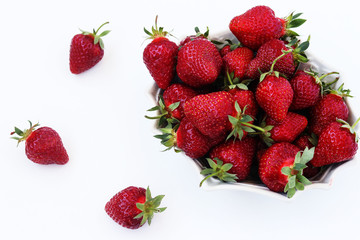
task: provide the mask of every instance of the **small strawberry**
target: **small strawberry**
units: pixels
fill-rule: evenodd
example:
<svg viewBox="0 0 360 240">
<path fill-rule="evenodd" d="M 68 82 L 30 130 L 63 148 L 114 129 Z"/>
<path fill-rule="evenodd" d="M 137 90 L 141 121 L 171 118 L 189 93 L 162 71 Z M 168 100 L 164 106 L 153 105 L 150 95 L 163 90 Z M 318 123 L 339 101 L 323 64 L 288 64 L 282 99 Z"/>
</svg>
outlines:
<svg viewBox="0 0 360 240">
<path fill-rule="evenodd" d="M 309 123 L 310 130 L 319 136 L 324 128 L 329 124 L 339 119 L 348 120 L 349 113 L 349 109 L 345 101 L 344 102 L 344 97 L 350 97 L 350 90 L 343 89 L 343 84 L 336 90 L 331 90 L 328 94 L 324 96 L 318 101 L 316 105 L 311 108 L 310 113 L 310 125 Z"/>
<path fill-rule="evenodd" d="M 220 55 L 223 57 L 228 53 L 236 49 L 237 48 L 242 47 L 241 43 L 240 42 L 234 43 L 229 39 L 225 39 L 225 42 L 227 43 L 222 43 L 223 45 L 220 49 Z"/>
<path fill-rule="evenodd" d="M 231 139 L 222 144 L 215 147 L 210 151 L 210 158 L 215 160 L 215 158 L 219 159 L 225 163 L 229 163 L 232 164 L 232 168 L 228 172 L 237 176 L 237 181 L 243 181 L 248 177 L 255 153 L 256 147 L 257 142 L 255 138 L 251 137 L 245 137 L 241 140 L 235 139 L 233 140 Z"/>
<path fill-rule="evenodd" d="M 248 47 L 255 51 L 263 44 L 273 39 L 278 39 L 286 35 L 293 36 L 297 36 L 297 34 L 289 29 L 290 28 L 298 27 L 306 21 L 298 18 L 302 13 L 293 15 L 293 13 L 285 19 L 279 18 L 276 17 L 274 11 L 270 8 L 266 6 L 257 6 L 250 9 L 244 13 L 238 16 L 234 17 L 231 21 L 229 25 L 230 30 L 243 45 Z"/>
<path fill-rule="evenodd" d="M 149 35 L 148 39 L 152 39 L 152 42 L 147 45 L 144 50 L 143 55 L 143 61 L 157 85 L 162 89 L 166 89 L 170 84 L 175 75 L 175 71 L 176 59 L 178 51 L 178 46 L 167 38 L 168 32 L 164 31 L 162 27 L 158 28 L 157 25 L 157 17 L 156 15 L 155 23 L 155 27 L 152 27 L 152 32 L 150 32 L 144 28 L 145 33 Z"/>
<path fill-rule="evenodd" d="M 93 33 L 81 30 L 82 33 L 74 36 L 71 43 L 70 50 L 70 71 L 74 74 L 78 74 L 83 72 L 91 68 L 97 64 L 103 57 L 104 53 L 104 44 L 101 38 L 106 35 L 111 31 L 107 30 L 99 34 L 98 33 L 101 27 L 109 23 L 107 22 L 100 26 L 97 30 L 93 29 Z"/>
<path fill-rule="evenodd" d="M 332 74 L 338 74 L 337 72 L 333 72 L 321 75 L 321 76 L 314 72 L 306 72 L 302 70 L 298 70 L 294 76 L 290 81 L 290 83 L 294 91 L 294 95 L 292 103 L 290 107 L 291 110 L 297 110 L 306 108 L 314 106 L 317 102 L 321 99 L 323 86 L 328 85 L 322 82 L 324 78 Z"/>
<path fill-rule="evenodd" d="M 200 31 L 198 27 L 195 27 L 195 35 L 192 35 L 188 36 L 180 42 L 179 47 L 180 48 L 181 48 L 187 43 L 194 40 L 199 38 L 208 39 L 209 35 L 209 30 L 208 26 L 206 32 L 202 33 Z"/>
<path fill-rule="evenodd" d="M 251 60 L 253 59 L 254 55 L 253 51 L 248 48 L 244 47 L 239 47 L 225 55 L 223 58 L 223 60 L 225 64 L 226 70 L 229 72 L 234 72 L 234 77 L 239 78 L 240 80 L 244 78 L 246 71 Z"/>
<path fill-rule="evenodd" d="M 212 140 L 208 137 L 204 135 L 185 117 L 181 120 L 180 124 L 173 127 L 170 125 L 164 128 L 160 129 L 163 134 L 159 135 L 155 135 L 156 138 L 160 139 L 162 144 L 168 148 L 164 150 L 170 150 L 172 147 L 177 152 L 183 151 L 186 155 L 194 159 L 202 157 L 209 151 L 212 145 Z"/>
<path fill-rule="evenodd" d="M 236 111 L 234 105 L 234 100 L 231 94 L 223 91 L 206 94 L 198 95 L 189 100 L 185 103 L 184 108 L 185 115 L 192 124 L 203 134 L 207 136 L 212 138 L 216 138 L 225 134 L 233 128 L 230 122 L 229 123 L 228 115 L 236 116 Z"/>
<path fill-rule="evenodd" d="M 348 160 L 352 159 L 355 155 L 357 151 L 358 147 L 358 137 L 354 129 L 356 125 L 360 120 L 360 117 L 351 127 L 346 121 L 339 119 L 329 124 L 324 128 L 319 137 L 317 147 L 316 145 L 315 154 L 313 160 L 311 161 L 312 165 L 318 167 L 334 163 L 342 162 Z"/>
<path fill-rule="evenodd" d="M 185 102 L 198 94 L 195 90 L 181 83 L 174 83 L 165 89 L 162 95 L 159 96 L 158 106 L 155 106 L 147 111 L 160 111 L 160 115 L 155 117 L 151 117 L 145 116 L 146 118 L 151 119 L 159 119 L 159 126 L 166 125 L 166 122 L 175 123 L 180 120 L 185 116 L 183 107 L 184 107 Z"/>
<path fill-rule="evenodd" d="M 307 178 L 303 176 L 303 169 L 306 168 L 306 164 L 311 160 L 314 154 L 314 148 L 310 149 L 306 148 L 302 153 L 299 148 L 292 144 L 287 142 L 280 143 L 276 143 L 270 147 L 262 154 L 259 165 L 259 175 L 262 181 L 271 191 L 280 192 L 285 192 L 290 199 L 295 194 L 296 190 L 304 190 L 304 185 L 312 183 Z"/>
<path fill-rule="evenodd" d="M 293 48 L 297 43 L 296 39 L 286 45 L 284 41 L 277 39 L 273 39 L 263 44 L 259 49 L 254 59 L 252 59 L 248 66 L 246 77 L 252 79 L 259 79 L 261 73 L 268 72 L 270 69 L 274 61 L 279 58 L 273 68 L 274 70 L 279 72 L 284 75 L 286 78 L 290 79 L 293 75 L 299 62 L 306 62 L 309 60 L 304 56 L 304 52 L 309 46 L 309 39 L 306 41 Z M 290 54 L 284 54 L 284 52 L 288 53 Z"/>
<path fill-rule="evenodd" d="M 25 141 L 25 148 L 26 156 L 32 161 L 36 163 L 45 165 L 50 164 L 57 164 L 62 165 L 67 163 L 69 159 L 68 155 L 64 147 L 61 139 L 58 133 L 51 128 L 47 127 L 36 128 L 40 125 L 38 124 L 33 125 L 29 120 L 30 128 L 23 131 L 16 127 L 15 126 L 15 131 L 10 134 L 12 135 L 17 133 L 18 137 L 11 137 L 19 142 Z"/>
<path fill-rule="evenodd" d="M 211 84 L 216 80 L 220 73 L 222 68 L 222 59 L 219 52 L 214 44 L 210 41 L 201 37 L 189 42 L 182 47 L 179 51 L 178 56 L 178 60 L 176 68 L 177 73 L 180 79 L 185 83 L 190 86 L 195 87 L 200 87 Z"/>
<path fill-rule="evenodd" d="M 291 112 L 288 112 L 286 116 L 282 122 L 278 122 L 273 119 L 269 117 L 265 119 L 266 125 L 270 125 L 274 127 L 270 130 L 270 138 L 276 142 L 293 142 L 305 129 L 308 123 L 307 118 L 299 114 Z"/>
<path fill-rule="evenodd" d="M 137 229 L 141 227 L 147 221 L 150 226 L 154 213 L 163 212 L 167 207 L 159 208 L 164 195 L 160 195 L 152 198 L 151 193 L 149 187 L 145 190 L 144 188 L 131 186 L 126 188 L 119 192 L 115 195 L 106 203 L 105 208 L 106 213 L 116 222 L 122 226 L 126 228 L 133 229 Z"/>
</svg>

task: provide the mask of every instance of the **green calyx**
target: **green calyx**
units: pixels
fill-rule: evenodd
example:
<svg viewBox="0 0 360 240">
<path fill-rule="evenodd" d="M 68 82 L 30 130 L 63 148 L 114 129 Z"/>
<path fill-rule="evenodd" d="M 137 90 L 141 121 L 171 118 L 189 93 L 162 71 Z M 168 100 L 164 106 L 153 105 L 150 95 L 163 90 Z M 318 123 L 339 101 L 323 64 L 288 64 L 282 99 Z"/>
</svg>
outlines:
<svg viewBox="0 0 360 240">
<path fill-rule="evenodd" d="M 149 225 L 150 225 L 155 212 L 156 213 L 162 212 L 166 210 L 166 207 L 159 208 L 161 202 L 165 195 L 160 195 L 153 198 L 152 199 L 151 193 L 149 187 L 147 187 L 146 194 L 146 199 L 145 203 L 137 203 L 136 205 L 138 209 L 142 211 L 142 212 L 133 218 L 137 219 L 142 218 L 142 220 L 140 224 L 141 225 L 145 224 L 147 221 Z"/>
<path fill-rule="evenodd" d="M 306 164 L 313 158 L 314 154 L 315 147 L 311 148 L 306 147 L 304 151 L 300 151 L 296 154 L 295 158 L 294 163 L 292 166 L 288 167 L 283 167 L 281 170 L 282 174 L 286 175 L 288 178 L 288 182 L 285 187 L 283 192 L 287 193 L 287 198 L 292 198 L 296 192 L 296 189 L 300 191 L 304 190 L 304 186 L 307 185 L 311 184 L 311 180 L 310 182 L 304 175 L 303 177 L 303 171 L 307 166 Z"/>
<path fill-rule="evenodd" d="M 216 177 L 220 180 L 224 182 L 236 182 L 237 177 L 236 174 L 231 174 L 227 172 L 231 169 L 233 165 L 229 163 L 223 164 L 224 163 L 220 159 L 216 158 L 213 160 L 210 158 L 205 159 L 208 161 L 210 168 L 206 168 L 204 169 L 200 172 L 201 174 L 206 176 L 200 183 L 200 188 L 204 182 L 208 179 L 212 177 Z"/>
<path fill-rule="evenodd" d="M 102 39 L 100 38 L 104 36 L 106 36 L 109 32 L 110 34 L 110 30 L 103 31 L 102 33 L 98 34 L 99 30 L 105 25 L 109 23 L 110 22 L 106 22 L 100 26 L 97 30 L 93 29 L 93 32 L 84 31 L 80 29 L 81 33 L 85 35 L 89 35 L 93 37 L 94 39 L 94 43 L 95 45 L 99 43 L 101 49 L 104 49 L 104 44 Z"/>
<path fill-rule="evenodd" d="M 165 32 L 163 27 L 159 27 L 159 29 L 157 25 L 158 16 L 156 16 L 155 21 L 155 26 L 152 26 L 151 31 L 151 32 L 144 28 L 144 32 L 149 36 L 147 39 L 154 39 L 160 37 L 166 37 L 168 35 L 172 35 L 168 32 L 166 30 Z"/>
<path fill-rule="evenodd" d="M 326 82 L 324 79 L 329 76 L 335 74 L 339 74 L 339 72 L 330 72 L 325 74 L 319 75 L 320 74 L 316 72 L 311 69 L 309 70 L 311 71 L 304 71 L 309 75 L 314 77 L 316 83 L 320 86 L 321 90 L 321 94 L 323 97 L 324 91 L 329 91 L 332 87 L 339 79 L 339 77 L 335 78 L 334 80 L 330 82 Z"/>
<path fill-rule="evenodd" d="M 34 126 L 31 121 L 29 121 L 30 125 L 30 128 L 28 129 L 23 130 L 23 131 L 16 127 L 15 128 L 13 132 L 11 132 L 11 135 L 17 134 L 17 136 L 10 138 L 17 140 L 19 145 L 20 142 L 25 141 L 28 137 L 39 125 L 39 123 L 36 123 Z"/>
<path fill-rule="evenodd" d="M 165 126 L 168 124 L 170 124 L 175 125 L 179 123 L 179 120 L 173 117 L 171 113 L 173 111 L 180 106 L 180 102 L 177 102 L 173 103 L 167 107 L 165 105 L 162 95 L 160 95 L 158 103 L 158 105 L 154 107 L 147 110 L 152 112 L 155 111 L 159 112 L 159 115 L 152 117 L 145 115 L 145 118 L 159 120 L 158 122 L 158 126 L 161 127 Z"/>
<path fill-rule="evenodd" d="M 344 124 L 340 127 L 348 129 L 350 133 L 354 135 L 355 137 L 355 142 L 358 143 L 359 139 L 358 133 L 355 131 L 355 127 L 356 127 L 360 120 L 360 116 L 355 122 L 354 124 L 350 126 L 351 125 L 347 122 L 341 119 L 337 119 L 337 122 Z"/>
<path fill-rule="evenodd" d="M 343 98 L 348 97 L 352 97 L 354 96 L 350 95 L 350 90 L 348 89 L 343 89 L 344 83 L 340 85 L 338 89 L 332 89 L 330 88 L 325 91 L 330 94 L 334 94 L 342 97 Z"/>
<path fill-rule="evenodd" d="M 244 90 L 248 90 L 248 84 L 253 80 L 251 79 L 240 81 L 241 80 L 233 75 L 235 74 L 234 72 L 228 73 L 230 72 L 226 71 L 226 75 L 224 78 L 224 88 L 225 90 L 230 89 L 238 88 Z"/>
<path fill-rule="evenodd" d="M 285 18 L 286 26 L 286 31 L 285 36 L 293 38 L 299 36 L 297 33 L 289 29 L 292 28 L 296 28 L 300 26 L 307 21 L 305 20 L 307 19 L 303 19 L 299 18 L 302 14 L 302 13 L 293 14 L 295 13 L 293 11 L 289 16 Z"/>
<path fill-rule="evenodd" d="M 174 126 L 171 125 L 173 124 L 169 124 L 164 128 L 160 128 L 160 130 L 162 133 L 163 134 L 155 135 L 154 137 L 161 140 L 161 144 L 162 144 L 167 148 L 162 151 L 167 151 L 173 148 L 174 148 L 175 152 L 181 152 L 181 150 L 177 148 L 176 141 L 176 132 L 179 126 L 179 124 L 177 124 Z"/>
</svg>

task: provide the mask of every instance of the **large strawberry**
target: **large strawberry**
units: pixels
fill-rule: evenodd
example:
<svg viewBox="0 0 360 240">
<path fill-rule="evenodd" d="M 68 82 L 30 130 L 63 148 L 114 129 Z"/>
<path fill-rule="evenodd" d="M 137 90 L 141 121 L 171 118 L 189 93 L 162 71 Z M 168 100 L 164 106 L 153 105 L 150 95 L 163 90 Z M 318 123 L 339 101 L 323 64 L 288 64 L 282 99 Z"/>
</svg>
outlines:
<svg viewBox="0 0 360 240">
<path fill-rule="evenodd" d="M 311 108 L 310 115 L 310 125 L 309 123 L 310 130 L 319 136 L 324 128 L 329 124 L 339 119 L 348 120 L 349 113 L 349 109 L 343 97 L 350 96 L 350 91 L 343 89 L 343 84 L 336 90 L 332 90 L 326 95 L 322 97 L 320 101 L 318 101 L 316 105 Z"/>
<path fill-rule="evenodd" d="M 226 69 L 229 73 L 234 72 L 234 77 L 241 79 L 243 79 L 245 75 L 248 65 L 252 59 L 253 59 L 254 55 L 253 51 L 248 48 L 244 47 L 239 47 L 225 55 L 223 58 L 223 60 L 225 64 Z"/>
<path fill-rule="evenodd" d="M 254 59 L 252 59 L 247 68 L 246 77 L 253 79 L 258 79 L 262 73 L 267 72 L 271 69 L 273 62 L 277 59 L 276 63 L 273 68 L 274 70 L 279 72 L 285 75 L 289 80 L 293 75 L 299 62 L 304 62 L 308 61 L 303 52 L 307 49 L 309 45 L 309 40 L 297 45 L 296 40 L 291 42 L 286 45 L 284 41 L 277 39 L 273 39 L 263 44 L 259 49 Z M 286 52 L 287 54 L 283 53 Z"/>
<path fill-rule="evenodd" d="M 195 87 L 199 87 L 211 84 L 216 80 L 220 73 L 222 68 L 222 59 L 219 52 L 214 44 L 210 41 L 204 38 L 198 38 L 189 42 L 182 47 L 179 51 L 178 56 L 178 60 L 176 68 L 177 73 L 179 77 L 182 81 L 190 86 Z"/>
<path fill-rule="evenodd" d="M 202 157 L 209 151 L 213 144 L 213 140 L 208 137 L 204 135 L 190 122 L 186 116 L 181 121 L 179 125 L 174 126 L 168 125 L 167 127 L 160 129 L 163 133 L 160 135 L 155 135 L 155 137 L 160 139 L 162 144 L 167 147 L 166 151 L 167 150 L 174 148 L 176 152 L 182 151 L 188 156 L 195 159 Z"/>
<path fill-rule="evenodd" d="M 69 159 L 68 155 L 64 147 L 61 139 L 58 133 L 51 128 L 47 127 L 36 128 L 40 125 L 38 124 L 33 125 L 29 120 L 30 124 L 30 128 L 23 131 L 16 127 L 15 126 L 15 131 L 11 133 L 12 135 L 17 133 L 18 137 L 11 137 L 19 142 L 25 141 L 25 146 L 26 156 L 32 161 L 36 163 L 45 165 L 50 164 L 58 164 L 62 165 L 67 163 Z"/>
<path fill-rule="evenodd" d="M 312 165 L 318 167 L 334 163 L 341 162 L 352 159 L 355 155 L 357 151 L 358 147 L 358 137 L 354 129 L 356 125 L 360 120 L 360 117 L 351 127 L 346 121 L 339 119 L 329 124 L 324 128 L 319 137 L 317 147 L 316 145 L 315 154 L 313 160 L 311 161 Z"/>
<path fill-rule="evenodd" d="M 232 129 L 232 126 L 230 122 L 228 117 L 229 115 L 234 116 L 236 115 L 236 111 L 234 105 L 234 101 L 233 97 L 230 93 L 223 91 L 206 94 L 198 95 L 189 100 L 185 103 L 184 108 L 185 115 L 192 124 L 203 134 L 207 136 L 212 138 L 216 138 L 223 135 Z"/>
<path fill-rule="evenodd" d="M 174 78 L 175 72 L 176 59 L 178 51 L 178 46 L 167 38 L 168 32 L 164 31 L 162 27 L 158 28 L 157 25 L 157 17 L 156 15 L 155 23 L 155 27 L 152 27 L 152 32 L 150 32 L 144 28 L 145 33 L 149 35 L 148 39 L 152 39 L 152 42 L 147 45 L 144 50 L 143 55 L 143 60 L 146 66 L 158 87 L 162 89 L 166 89 L 170 84 L 172 79 Z"/>
<path fill-rule="evenodd" d="M 324 84 L 322 81 L 325 77 L 331 74 L 338 74 L 337 72 L 333 72 L 321 75 L 321 76 L 314 72 L 306 72 L 302 70 L 298 70 L 294 76 L 290 81 L 292 87 L 294 92 L 294 95 L 292 103 L 290 107 L 291 110 L 297 110 L 306 108 L 314 106 L 321 98 L 322 94 L 323 87 L 330 83 Z"/>
<path fill-rule="evenodd" d="M 103 57 L 104 53 L 104 44 L 101 38 L 106 35 L 111 31 L 107 30 L 99 34 L 98 33 L 101 27 L 108 23 L 108 21 L 99 27 L 95 32 L 95 28 L 92 33 L 90 32 L 84 31 L 80 34 L 75 35 L 72 39 L 70 49 L 70 71 L 75 74 L 81 73 L 91 68 L 97 64 Z"/>
<path fill-rule="evenodd" d="M 295 194 L 296 190 L 304 190 L 304 185 L 312 183 L 307 178 L 303 176 L 303 169 L 306 168 L 306 164 L 312 159 L 314 152 L 314 148 L 310 149 L 306 148 L 302 153 L 299 148 L 292 144 L 287 142 L 282 142 L 280 143 L 276 143 L 267 149 L 261 156 L 259 164 L 259 175 L 262 182 L 271 190 L 277 192 L 287 192 L 287 196 L 290 198 Z"/>
<path fill-rule="evenodd" d="M 143 225 L 146 221 L 150 226 L 154 213 L 163 212 L 167 207 L 159 208 L 164 195 L 160 195 L 153 198 L 150 191 L 149 186 L 146 190 L 140 187 L 131 186 L 124 189 L 116 194 L 106 203 L 105 208 L 106 213 L 116 222 L 124 227 L 131 229 L 137 229 Z"/>
<path fill-rule="evenodd" d="M 244 13 L 238 16 L 234 17 L 231 21 L 229 25 L 230 30 L 243 45 L 248 47 L 256 51 L 260 46 L 270 40 L 274 39 L 278 39 L 286 35 L 295 36 L 297 34 L 290 30 L 287 29 L 297 27 L 304 23 L 306 21 L 303 19 L 299 19 L 300 14 L 291 15 L 285 19 L 279 18 L 276 17 L 274 11 L 270 8 L 266 6 L 257 6 L 250 9 Z"/>
</svg>

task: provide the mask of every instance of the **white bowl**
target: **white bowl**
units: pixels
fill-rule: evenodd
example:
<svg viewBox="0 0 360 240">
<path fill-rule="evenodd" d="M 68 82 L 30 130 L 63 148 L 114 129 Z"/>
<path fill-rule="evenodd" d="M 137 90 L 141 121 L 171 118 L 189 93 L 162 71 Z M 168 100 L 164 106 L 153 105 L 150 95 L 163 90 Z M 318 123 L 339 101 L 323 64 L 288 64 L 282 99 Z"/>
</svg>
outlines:
<svg viewBox="0 0 360 240">
<path fill-rule="evenodd" d="M 289 200 L 286 195 L 287 194 L 274 192 L 268 189 L 265 184 L 255 180 L 246 180 L 241 182 L 231 183 L 223 182 L 215 178 L 210 178 L 202 184 L 202 188 L 208 190 L 224 190 L 224 189 L 245 191 L 252 192 L 269 196 L 284 200 Z M 332 185 L 333 180 L 335 173 L 340 169 L 353 166 L 356 159 L 356 155 L 355 158 L 351 160 L 326 166 L 323 167 L 321 172 L 309 180 L 311 180 L 312 184 L 305 186 L 305 191 L 297 191 L 293 198 L 301 193 L 306 192 L 307 189 L 329 189 Z M 336 71 L 336 69 L 331 69 L 325 65 L 321 59 L 306 51 L 309 62 L 301 65 L 300 68 L 307 69 L 311 66 L 312 70 L 321 74 Z M 209 36 L 210 39 L 224 42 L 224 40 L 229 39 L 234 43 L 238 42 L 234 35 L 229 30 L 224 32 Z M 193 184 L 198 184 L 205 177 L 199 173 L 203 169 L 203 160 L 193 159 L 190 158 L 183 153 L 179 153 L 193 163 L 199 174 L 199 182 Z M 150 93 L 156 105 L 160 90 L 155 83 L 150 91 Z M 348 121 L 351 125 L 355 122 L 356 118 L 349 103 L 347 102 L 350 111 Z M 334 80 L 336 76 L 331 75 L 326 78 L 328 82 Z M 338 86 L 343 82 L 341 78 L 336 85 Z"/>
</svg>

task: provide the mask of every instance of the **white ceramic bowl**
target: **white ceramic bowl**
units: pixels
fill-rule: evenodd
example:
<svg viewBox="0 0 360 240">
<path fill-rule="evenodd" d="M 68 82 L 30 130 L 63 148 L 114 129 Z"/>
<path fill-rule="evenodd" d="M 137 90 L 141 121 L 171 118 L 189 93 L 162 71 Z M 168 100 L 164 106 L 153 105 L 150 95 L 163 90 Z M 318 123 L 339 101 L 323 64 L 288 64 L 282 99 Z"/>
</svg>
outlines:
<svg viewBox="0 0 360 240">
<path fill-rule="evenodd" d="M 226 183 L 214 178 L 211 178 L 203 183 L 202 188 L 208 190 L 222 190 L 226 189 L 233 190 L 237 190 L 253 192 L 285 200 L 289 200 L 285 194 L 271 191 L 261 182 L 254 180 L 246 180 L 241 182 L 231 183 Z M 327 189 L 331 187 L 335 173 L 337 170 L 353 166 L 355 161 L 356 155 L 355 158 L 351 160 L 326 166 L 323 167 L 321 172 L 309 180 L 311 180 L 312 184 L 305 186 L 305 191 L 299 191 L 294 195 L 293 199 L 301 193 L 306 192 L 307 189 Z M 300 66 L 300 68 L 309 69 L 310 66 L 315 71 L 322 74 L 334 71 L 337 69 L 331 69 L 324 65 L 321 59 L 306 51 L 309 62 Z M 234 44 L 238 41 L 230 31 L 226 31 L 210 36 L 210 39 L 224 42 L 225 39 L 230 39 Z M 203 169 L 202 160 L 192 159 L 188 157 L 185 154 L 181 153 L 186 158 L 193 163 L 199 174 L 199 182 L 193 184 L 198 184 L 205 177 L 199 173 Z M 160 91 L 156 84 L 154 84 L 150 92 L 156 105 Z M 352 125 L 356 119 L 351 106 L 347 103 L 350 111 L 348 122 Z M 336 76 L 331 75 L 326 78 L 328 82 L 334 80 Z M 344 81 L 340 78 L 337 84 L 338 86 Z M 348 86 L 344 87 L 348 89 Z"/>
</svg>

